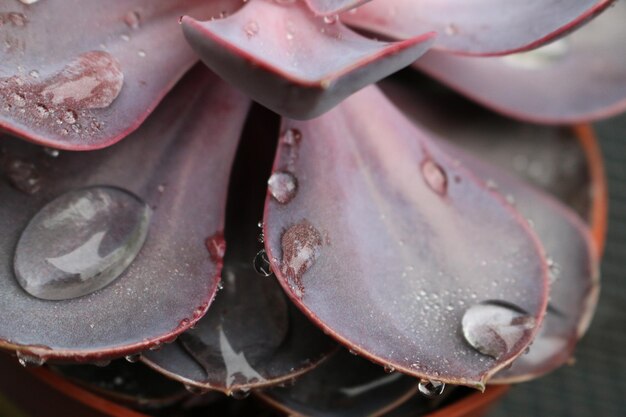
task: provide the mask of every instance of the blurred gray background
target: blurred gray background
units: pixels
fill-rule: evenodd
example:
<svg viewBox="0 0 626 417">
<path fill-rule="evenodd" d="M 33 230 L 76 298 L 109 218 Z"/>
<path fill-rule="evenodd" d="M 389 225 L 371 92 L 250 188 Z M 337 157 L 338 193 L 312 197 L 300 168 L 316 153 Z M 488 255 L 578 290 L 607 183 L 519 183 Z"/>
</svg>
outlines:
<svg viewBox="0 0 626 417">
<path fill-rule="evenodd" d="M 489 413 L 489 417 L 626 417 L 626 114 L 618 117 L 595 125 L 605 159 L 608 180 L 610 201 L 607 243 L 602 265 L 602 291 L 599 306 L 590 330 L 577 348 L 575 366 L 562 368 L 539 380 L 514 386 L 501 402 Z"/>
</svg>

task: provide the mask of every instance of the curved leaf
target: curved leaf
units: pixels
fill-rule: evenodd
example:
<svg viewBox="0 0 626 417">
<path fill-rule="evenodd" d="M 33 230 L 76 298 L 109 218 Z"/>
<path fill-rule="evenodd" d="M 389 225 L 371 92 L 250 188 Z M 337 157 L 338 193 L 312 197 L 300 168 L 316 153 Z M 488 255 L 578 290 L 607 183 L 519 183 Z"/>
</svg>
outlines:
<svg viewBox="0 0 626 417">
<path fill-rule="evenodd" d="M 354 12 L 344 13 L 341 19 L 352 26 L 397 39 L 407 38 L 416 34 L 435 30 L 439 35 L 433 48 L 463 55 L 502 55 L 538 47 L 570 32 L 610 6 L 616 0 L 529 0 L 525 1 L 509 0 L 386 0 L 371 2 L 360 7 Z"/>
<path fill-rule="evenodd" d="M 462 318 L 470 307 L 489 300 L 503 300 L 528 313 L 526 323 L 541 322 L 547 300 L 547 266 L 537 239 L 519 215 L 462 167 L 458 167 L 427 137 L 413 126 L 372 87 L 349 99 L 329 114 L 309 122 L 286 121 L 284 133 L 274 167 L 274 171 L 289 172 L 297 179 L 297 193 L 290 203 L 282 204 L 269 195 L 266 203 L 265 222 L 266 245 L 273 269 L 295 303 L 319 325 L 344 344 L 370 359 L 414 376 L 480 388 L 489 376 L 512 361 L 531 341 L 535 331 L 528 326 L 494 359 L 478 353 L 464 341 L 460 329 Z"/>
<path fill-rule="evenodd" d="M 181 32 L 176 20 L 184 13 L 207 19 L 221 13 L 235 10 L 238 3 L 231 0 L 206 1 L 202 0 L 140 0 L 105 2 L 97 0 L 45 0 L 27 6 L 16 0 L 0 3 L 0 26 L 3 34 L 0 49 L 0 128 L 39 144 L 61 149 L 97 149 L 113 144 L 137 128 L 153 110 L 155 106 L 197 59 Z"/>
<path fill-rule="evenodd" d="M 407 71 L 403 74 L 408 79 L 389 79 L 380 84 L 385 93 L 411 120 L 442 138 L 494 165 L 512 175 L 554 196 L 573 209 L 583 218 L 588 218 L 595 200 L 605 192 L 595 188 L 595 179 L 590 178 L 590 163 L 573 130 L 569 127 L 545 126 L 517 121 L 494 113 L 452 92 L 433 85 L 432 81 L 420 73 Z"/>
<path fill-rule="evenodd" d="M 461 57 L 434 51 L 417 61 L 414 66 L 471 98 L 492 109 L 514 118 L 541 123 L 561 124 L 595 120 L 611 116 L 626 110 L 626 55 L 623 50 L 626 39 L 626 4 L 619 2 L 612 8 L 583 28 L 568 37 L 534 51 L 505 57 L 483 58 Z"/>
<path fill-rule="evenodd" d="M 181 335 L 176 344 L 165 346 L 160 351 L 148 352 L 143 356 L 144 362 L 167 375 L 199 390 L 213 389 L 236 395 L 244 393 L 253 388 L 276 384 L 306 372 L 336 349 L 336 344 L 310 323 L 288 300 L 276 280 L 258 275 L 254 270 L 252 261 L 263 245 L 257 240 L 261 232 L 257 224 L 262 215 L 266 187 L 264 179 L 270 170 L 278 122 L 276 116 L 259 106 L 253 108 L 244 131 L 231 178 L 225 231 L 226 251 L 222 276 L 223 289 L 218 293 L 208 312 L 194 328 Z"/>
<path fill-rule="evenodd" d="M 41 178 L 41 190 L 33 194 L 22 193 L 3 178 L 0 185 L 0 313 L 4 319 L 0 322 L 0 346 L 18 351 L 24 361 L 59 359 L 84 362 L 128 355 L 171 340 L 195 323 L 205 312 L 217 288 L 222 261 L 218 256 L 211 257 L 205 245 L 206 238 L 222 230 L 228 177 L 237 142 L 249 104 L 248 100 L 203 68 L 196 68 L 175 90 L 150 120 L 128 140 L 108 149 L 86 153 L 62 153 L 56 158 L 46 155 L 40 147 L 9 138 L 3 139 L 4 157 L 13 160 L 27 161 L 37 169 Z M 13 257 L 16 243 L 27 222 L 46 203 L 63 192 L 95 184 L 121 187 L 134 193 L 150 205 L 153 211 L 148 237 L 139 255 L 121 276 L 107 287 L 83 297 L 60 301 L 46 301 L 28 295 L 18 284 L 13 273 Z"/>
<path fill-rule="evenodd" d="M 225 79 L 236 85 L 261 104 L 280 114 L 299 119 L 314 117 L 326 111 L 357 90 L 379 80 L 412 62 L 424 53 L 432 42 L 433 34 L 422 34 L 409 40 L 395 43 L 379 42 L 368 39 L 353 32 L 334 19 L 330 21 L 314 16 L 302 2 L 284 3 L 267 0 L 257 0 L 249 3 L 233 15 L 225 19 L 201 22 L 187 17 L 183 19 L 183 29 L 190 43 L 208 66 Z"/>
<path fill-rule="evenodd" d="M 531 221 L 549 256 L 552 281 L 547 312 L 540 330 L 527 353 L 513 362 L 512 367 L 500 372 L 491 379 L 489 383 L 511 383 L 531 379 L 551 371 L 563 365 L 570 359 L 576 344 L 585 332 L 593 316 L 599 293 L 599 257 L 588 228 L 574 212 L 552 197 L 465 153 L 450 149 L 450 153 L 458 158 L 470 170 L 484 179 L 495 179 L 499 191 L 511 201 L 519 212 Z"/>
<path fill-rule="evenodd" d="M 314 370 L 300 378 L 291 386 L 274 388 L 255 393 L 262 399 L 271 405 L 291 416 L 308 417 L 372 417 L 381 416 L 399 406 L 418 392 L 417 381 L 398 373 L 386 373 L 382 368 L 342 350 Z"/>
<path fill-rule="evenodd" d="M 516 359 L 511 368 L 500 372 L 488 382 L 516 382 L 544 374 L 560 366 L 570 358 L 575 344 L 582 335 L 594 311 L 599 288 L 598 265 L 598 252 L 587 227 L 573 211 L 563 204 L 571 204 L 583 216 L 588 216 L 591 208 L 590 194 L 594 200 L 601 196 L 590 187 L 591 180 L 585 173 L 589 171 L 581 146 L 570 130 L 524 124 L 500 117 L 449 95 L 441 102 L 442 94 L 425 94 L 424 86 L 415 86 L 412 92 L 403 84 L 387 82 L 384 89 L 406 113 L 455 145 L 442 141 L 438 144 L 474 173 L 487 182 L 521 213 L 531 221 L 550 258 L 552 279 L 550 301 L 544 322 L 528 353 Z M 461 151 L 458 146 L 470 152 Z"/>
</svg>

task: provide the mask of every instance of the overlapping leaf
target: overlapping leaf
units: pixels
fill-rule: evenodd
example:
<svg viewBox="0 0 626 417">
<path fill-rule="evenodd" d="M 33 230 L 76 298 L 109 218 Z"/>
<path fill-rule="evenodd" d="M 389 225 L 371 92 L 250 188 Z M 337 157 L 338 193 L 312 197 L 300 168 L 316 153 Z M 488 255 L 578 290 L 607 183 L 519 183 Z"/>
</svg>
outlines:
<svg viewBox="0 0 626 417">
<path fill-rule="evenodd" d="M 346 97 L 363 87 L 379 80 L 416 60 L 431 45 L 433 34 L 424 32 L 411 39 L 397 43 L 379 42 L 361 36 L 351 31 L 334 18 L 315 17 L 302 2 L 278 2 L 267 0 L 254 0 L 228 18 L 203 22 L 189 18 L 183 18 L 183 29 L 190 43 L 208 66 L 225 79 L 236 85 L 254 99 L 277 113 L 298 119 L 314 117 L 333 107 Z"/>
<path fill-rule="evenodd" d="M 4 161 L 21 161 L 34 167 L 40 190 L 28 195 L 9 183 L 12 173 L 5 171 L 0 186 L 0 313 L 4 318 L 0 324 L 0 346 L 20 351 L 23 360 L 39 362 L 43 359 L 59 359 L 75 361 L 94 361 L 136 353 L 172 339 L 193 324 L 204 314 L 217 288 L 222 260 L 207 250 L 205 239 L 222 231 L 228 176 L 249 101 L 204 68 L 198 67 L 178 86 L 155 115 L 129 140 L 107 149 L 86 153 L 62 153 L 56 158 L 49 156 L 39 147 L 15 139 L 3 138 Z M 28 294 L 18 285 L 13 272 L 13 259 L 16 243 L 27 222 L 47 202 L 61 193 L 90 185 L 117 186 L 133 192 L 152 207 L 153 213 L 147 240 L 138 256 L 121 277 L 105 288 L 83 297 L 58 301 L 41 300 Z"/>
<path fill-rule="evenodd" d="M 163 97 L 193 64 L 197 58 L 186 42 L 177 22 L 180 15 L 187 14 L 205 19 L 235 10 L 239 3 L 231 0 L 206 1 L 202 0 L 140 0 L 105 2 L 97 0 L 47 0 L 28 5 L 16 0 L 1 2 L 0 8 L 0 128 L 37 143 L 61 149 L 98 149 L 116 142 L 138 127 Z"/>
<path fill-rule="evenodd" d="M 505 57 L 487 58 L 459 57 L 437 51 L 433 51 L 415 63 L 415 67 L 442 81 L 462 93 L 494 110 L 515 118 L 536 122 L 557 124 L 574 123 L 608 117 L 626 110 L 626 55 L 623 48 L 626 43 L 626 3 L 618 2 L 615 6 L 580 30 L 567 37 L 536 50 Z"/>
<path fill-rule="evenodd" d="M 393 38 L 400 39 L 428 31 L 435 30 L 439 35 L 433 48 L 463 55 L 501 55 L 537 47 L 568 33 L 611 5 L 615 0 L 531 0 L 527 1 L 507 0 L 387 0 L 368 3 L 351 12 L 342 14 L 342 20 L 356 27 Z"/>
<path fill-rule="evenodd" d="M 359 93 L 328 114 L 309 122 L 286 121 L 273 173 L 288 173 L 297 181 L 294 196 L 285 204 L 275 197 L 295 187 L 270 188 L 265 215 L 266 245 L 275 273 L 294 301 L 320 326 L 355 351 L 375 361 L 412 375 L 446 382 L 480 387 L 489 376 L 512 361 L 530 343 L 536 329 L 525 327 L 495 359 L 479 353 L 470 347 L 461 335 L 461 321 L 468 308 L 486 301 L 498 299 L 528 313 L 526 323 L 540 323 L 547 300 L 547 265 L 536 238 L 521 217 L 482 183 L 447 157 L 428 137 L 413 126 L 374 89 L 370 88 Z"/>
</svg>

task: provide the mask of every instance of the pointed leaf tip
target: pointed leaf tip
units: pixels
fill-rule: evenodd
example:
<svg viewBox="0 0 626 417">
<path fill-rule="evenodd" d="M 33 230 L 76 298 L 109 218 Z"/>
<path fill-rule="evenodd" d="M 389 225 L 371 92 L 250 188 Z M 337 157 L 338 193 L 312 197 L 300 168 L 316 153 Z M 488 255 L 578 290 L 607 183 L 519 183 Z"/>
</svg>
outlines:
<svg viewBox="0 0 626 417">
<path fill-rule="evenodd" d="M 311 118 L 323 113 L 357 90 L 381 79 L 414 61 L 426 51 L 432 42 L 433 34 L 427 33 L 405 41 L 392 43 L 374 41 L 352 32 L 336 19 L 328 19 L 314 16 L 302 2 L 283 4 L 267 0 L 257 0 L 246 5 L 236 13 L 224 19 L 202 22 L 189 18 L 183 18 L 183 30 L 192 47 L 198 52 L 204 62 L 218 74 L 243 90 L 252 98 L 277 113 L 298 119 Z"/>
</svg>

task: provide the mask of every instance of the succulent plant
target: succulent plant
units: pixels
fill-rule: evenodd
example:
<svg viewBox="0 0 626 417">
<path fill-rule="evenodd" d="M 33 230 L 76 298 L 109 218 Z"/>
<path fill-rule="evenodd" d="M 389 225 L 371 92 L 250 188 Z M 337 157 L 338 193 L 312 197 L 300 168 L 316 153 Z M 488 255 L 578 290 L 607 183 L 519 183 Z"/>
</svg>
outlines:
<svg viewBox="0 0 626 417">
<path fill-rule="evenodd" d="M 484 390 L 487 384 L 506 384 L 538 377 L 566 363 L 591 320 L 598 295 L 600 243 L 581 216 L 589 215 L 588 182 L 580 179 L 580 151 L 576 140 L 541 136 L 564 130 L 537 126 L 580 124 L 626 111 L 626 3 L 607 0 L 131 0 L 1 0 L 0 13 L 0 191 L 0 347 L 16 354 L 22 365 L 50 364 L 57 372 L 110 391 L 125 391 L 116 378 L 135 381 L 124 395 L 134 396 L 142 384 L 164 405 L 182 408 L 179 380 L 192 391 L 219 391 L 240 398 L 253 391 L 268 403 L 295 415 L 366 416 L 394 412 L 397 416 L 432 410 L 458 385 Z M 520 149 L 539 149 L 553 166 L 566 168 L 575 182 L 548 180 L 541 188 L 498 165 L 496 155 L 528 157 Z M 482 115 L 472 130 L 454 131 L 468 114 L 444 88 L 415 79 L 415 68 L 511 120 Z M 558 190 L 568 187 L 584 203 L 571 208 Z M 122 357 L 149 367 L 116 362 L 104 369 L 69 364 L 105 364 Z M 415 67 L 392 79 L 387 78 L 404 67 Z"/>
</svg>

